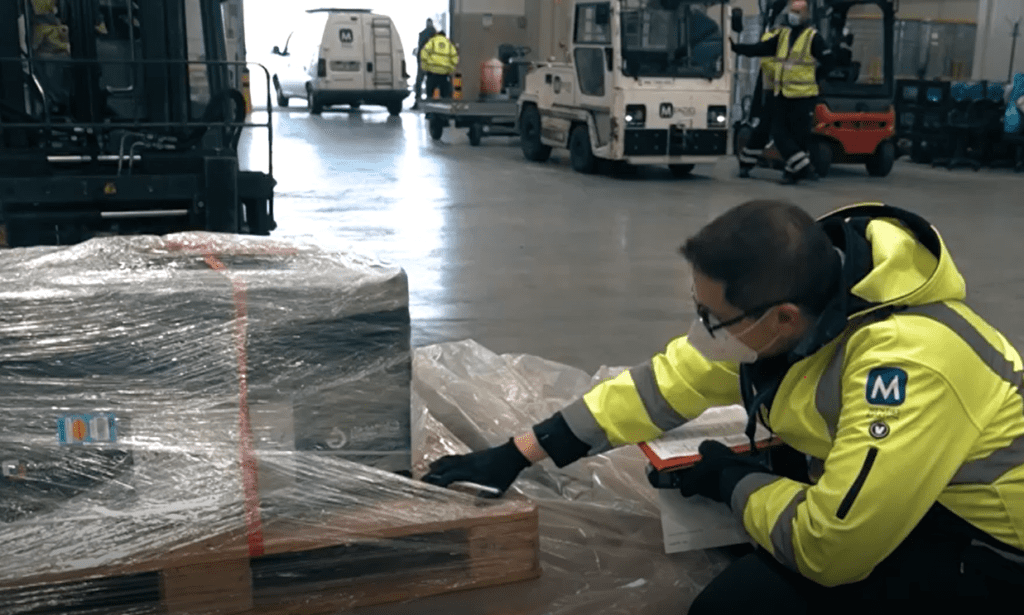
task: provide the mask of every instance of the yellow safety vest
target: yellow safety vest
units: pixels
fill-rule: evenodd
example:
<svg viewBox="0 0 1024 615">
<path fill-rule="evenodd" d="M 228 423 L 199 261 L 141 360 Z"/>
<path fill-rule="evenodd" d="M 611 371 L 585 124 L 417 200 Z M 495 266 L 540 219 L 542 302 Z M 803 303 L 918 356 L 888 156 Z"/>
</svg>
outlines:
<svg viewBox="0 0 1024 615">
<path fill-rule="evenodd" d="M 766 418 L 773 432 L 793 448 L 824 463 L 821 474 L 811 485 L 771 474 L 751 474 L 737 485 L 730 504 L 752 538 L 784 564 L 825 587 L 861 581 L 902 542 L 936 501 L 1010 548 L 1024 549 L 1024 391 L 1021 357 L 1006 338 L 965 304 L 966 286 L 937 231 L 926 225 L 923 238 L 914 234 L 900 217 L 870 213 L 877 203 L 857 211 L 838 210 L 825 218 L 833 223 L 852 216 L 865 222 L 858 233 L 868 245 L 846 249 L 865 252 L 873 267 L 850 292 L 869 304 L 904 308 L 891 313 L 872 308 L 850 315 L 846 330 L 811 355 L 793 364 L 782 378 Z M 652 359 L 602 383 L 562 410 L 564 420 L 593 455 L 619 445 L 648 441 L 700 414 L 709 407 L 742 403 L 737 363 L 708 361 L 682 336 Z"/>
<path fill-rule="evenodd" d="M 33 51 L 40 54 L 66 56 L 70 55 L 70 48 L 69 29 L 57 18 L 53 0 L 33 0 L 34 15 L 32 17 L 33 28 L 32 45 Z"/>
<path fill-rule="evenodd" d="M 773 56 L 760 58 L 760 68 L 762 76 L 762 81 L 765 92 L 777 93 L 778 89 L 779 73 L 779 63 L 777 58 Z M 761 38 L 762 43 L 778 36 L 782 33 L 782 28 L 777 28 L 765 33 Z"/>
<path fill-rule="evenodd" d="M 453 73 L 459 59 L 455 46 L 445 36 L 437 35 L 430 39 L 420 52 L 421 67 L 424 71 L 436 74 L 447 75 Z"/>
<path fill-rule="evenodd" d="M 811 53 L 812 42 L 817 32 L 814 28 L 807 27 L 801 34 L 790 49 L 790 29 L 786 28 L 781 30 L 775 59 L 779 64 L 779 78 L 775 92 L 787 98 L 808 98 L 818 96 L 819 90 L 815 75 L 816 61 Z"/>
</svg>

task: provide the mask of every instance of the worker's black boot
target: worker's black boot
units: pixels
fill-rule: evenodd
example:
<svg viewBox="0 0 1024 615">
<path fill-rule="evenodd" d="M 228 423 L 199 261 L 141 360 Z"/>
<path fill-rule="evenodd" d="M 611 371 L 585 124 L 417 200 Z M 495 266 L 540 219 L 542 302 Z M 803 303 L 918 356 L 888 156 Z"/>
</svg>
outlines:
<svg viewBox="0 0 1024 615">
<path fill-rule="evenodd" d="M 740 164 L 738 176 L 740 178 L 750 178 L 750 172 L 753 166 L 741 165 Z"/>
<path fill-rule="evenodd" d="M 780 181 L 780 184 L 785 185 L 796 185 L 799 179 L 797 175 L 788 171 L 784 171 L 783 175 Z"/>
</svg>

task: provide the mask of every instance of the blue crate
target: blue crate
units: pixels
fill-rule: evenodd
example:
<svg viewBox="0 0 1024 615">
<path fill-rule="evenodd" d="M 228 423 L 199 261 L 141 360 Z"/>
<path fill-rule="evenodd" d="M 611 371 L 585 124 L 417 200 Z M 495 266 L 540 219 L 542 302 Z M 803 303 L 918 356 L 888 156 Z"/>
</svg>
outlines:
<svg viewBox="0 0 1024 615">
<path fill-rule="evenodd" d="M 1024 73 L 1016 73 L 1013 82 L 1013 87 L 1008 98 L 1006 111 L 1004 117 L 1004 132 L 1007 134 L 1015 134 L 1024 133 L 1024 115 L 1018 107 L 1016 101 L 1024 96 Z"/>
<path fill-rule="evenodd" d="M 951 86 L 951 96 L 956 102 L 972 101 L 985 99 L 997 102 L 1002 102 L 1003 98 L 1004 84 L 999 82 L 954 82 Z"/>
</svg>

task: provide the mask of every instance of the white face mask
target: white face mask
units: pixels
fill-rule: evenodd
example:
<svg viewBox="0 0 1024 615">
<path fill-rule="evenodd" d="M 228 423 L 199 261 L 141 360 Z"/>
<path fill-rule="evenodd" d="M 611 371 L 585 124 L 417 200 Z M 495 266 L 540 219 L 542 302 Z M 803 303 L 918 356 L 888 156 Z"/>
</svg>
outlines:
<svg viewBox="0 0 1024 615">
<path fill-rule="evenodd" d="M 752 349 L 724 328 L 717 329 L 713 337 L 699 317 L 694 319 L 687 336 L 688 342 L 709 361 L 727 361 L 741 363 L 754 363 L 758 358 L 758 352 Z M 771 311 L 768 310 L 740 335 L 744 335 L 755 327 Z M 770 347 L 778 339 L 777 335 L 766 347 Z"/>
<path fill-rule="evenodd" d="M 800 13 L 788 12 L 787 14 L 787 18 L 789 25 L 794 26 L 798 26 L 804 22 L 803 18 Z"/>
</svg>

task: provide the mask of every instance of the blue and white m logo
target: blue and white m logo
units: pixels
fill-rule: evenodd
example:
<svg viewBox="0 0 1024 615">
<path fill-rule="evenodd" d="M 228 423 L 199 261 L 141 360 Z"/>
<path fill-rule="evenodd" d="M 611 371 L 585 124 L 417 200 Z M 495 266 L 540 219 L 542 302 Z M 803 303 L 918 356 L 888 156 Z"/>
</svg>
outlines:
<svg viewBox="0 0 1024 615">
<path fill-rule="evenodd" d="M 907 373 L 902 369 L 890 367 L 872 369 L 868 376 L 866 387 L 866 398 L 869 404 L 893 406 L 902 404 L 906 397 L 906 389 L 908 378 Z"/>
</svg>

